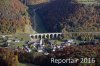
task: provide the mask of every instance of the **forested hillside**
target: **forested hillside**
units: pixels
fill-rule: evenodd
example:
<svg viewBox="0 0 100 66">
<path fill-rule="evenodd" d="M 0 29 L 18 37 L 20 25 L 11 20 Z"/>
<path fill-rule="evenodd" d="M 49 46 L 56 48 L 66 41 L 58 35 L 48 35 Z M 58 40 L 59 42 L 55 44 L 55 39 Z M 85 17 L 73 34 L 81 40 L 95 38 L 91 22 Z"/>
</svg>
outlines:
<svg viewBox="0 0 100 66">
<path fill-rule="evenodd" d="M 25 25 L 30 24 L 31 24 L 29 18 L 28 19 L 27 7 L 24 5 L 18 0 L 0 0 L 0 34 L 6 34 L 10 33 L 8 34 L 13 33 L 18 33 L 22 32 L 20 33 L 25 32 Z"/>
<path fill-rule="evenodd" d="M 33 19 L 34 13 L 34 8 L 36 5 L 35 12 L 36 13 L 37 13 L 41 21 L 41 22 L 45 28 L 47 32 L 61 32 L 63 30 L 71 32 L 77 32 L 81 31 L 88 32 L 94 32 L 92 31 L 96 32 L 100 31 L 100 6 L 90 5 L 79 4 L 79 3 L 74 0 L 49 0 L 51 2 L 47 3 L 46 2 L 48 2 L 48 0 L 4 0 L 0 0 L 0 34 L 4 34 L 19 33 L 30 33 L 31 30 L 32 32 L 32 26 L 34 30 L 34 22 L 33 24 L 34 18 Z M 31 7 L 29 6 L 30 4 L 31 6 Z M 46 4 L 44 4 L 45 2 Z"/>
<path fill-rule="evenodd" d="M 40 15 L 40 17 L 41 17 L 48 32 L 61 32 L 63 28 L 64 29 L 67 31 L 71 32 L 74 31 L 72 32 L 77 31 L 82 31 L 91 32 L 96 31 L 94 32 L 99 31 L 100 31 L 100 18 L 99 20 L 100 16 L 100 6 L 91 5 L 87 5 L 76 3 L 78 2 L 73 2 L 70 0 L 57 0 L 55 1 L 50 3 L 44 7 L 40 9 L 37 10 Z"/>
</svg>

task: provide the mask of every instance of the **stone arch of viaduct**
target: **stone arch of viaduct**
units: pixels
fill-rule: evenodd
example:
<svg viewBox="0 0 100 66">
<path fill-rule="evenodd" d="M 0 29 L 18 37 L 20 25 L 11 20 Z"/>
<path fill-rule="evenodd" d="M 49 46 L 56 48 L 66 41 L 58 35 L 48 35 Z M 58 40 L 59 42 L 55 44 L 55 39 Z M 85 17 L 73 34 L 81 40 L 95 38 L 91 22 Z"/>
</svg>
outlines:
<svg viewBox="0 0 100 66">
<path fill-rule="evenodd" d="M 57 37 L 62 36 L 62 33 L 39 33 L 35 34 L 30 34 L 30 37 L 34 39 L 43 38 L 50 38 L 48 39 L 53 38 L 59 38 Z"/>
</svg>

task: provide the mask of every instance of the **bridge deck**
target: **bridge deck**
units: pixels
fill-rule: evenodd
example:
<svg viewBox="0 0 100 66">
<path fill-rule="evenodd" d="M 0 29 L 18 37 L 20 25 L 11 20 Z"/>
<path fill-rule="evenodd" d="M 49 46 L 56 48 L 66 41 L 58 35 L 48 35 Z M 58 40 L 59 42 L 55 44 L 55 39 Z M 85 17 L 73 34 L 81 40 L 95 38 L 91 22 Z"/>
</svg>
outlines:
<svg viewBox="0 0 100 66">
<path fill-rule="evenodd" d="M 67 32 L 70 33 L 87 33 L 96 34 L 100 34 L 100 32 Z M 61 33 L 34 33 L 37 34 L 63 34 Z"/>
</svg>

